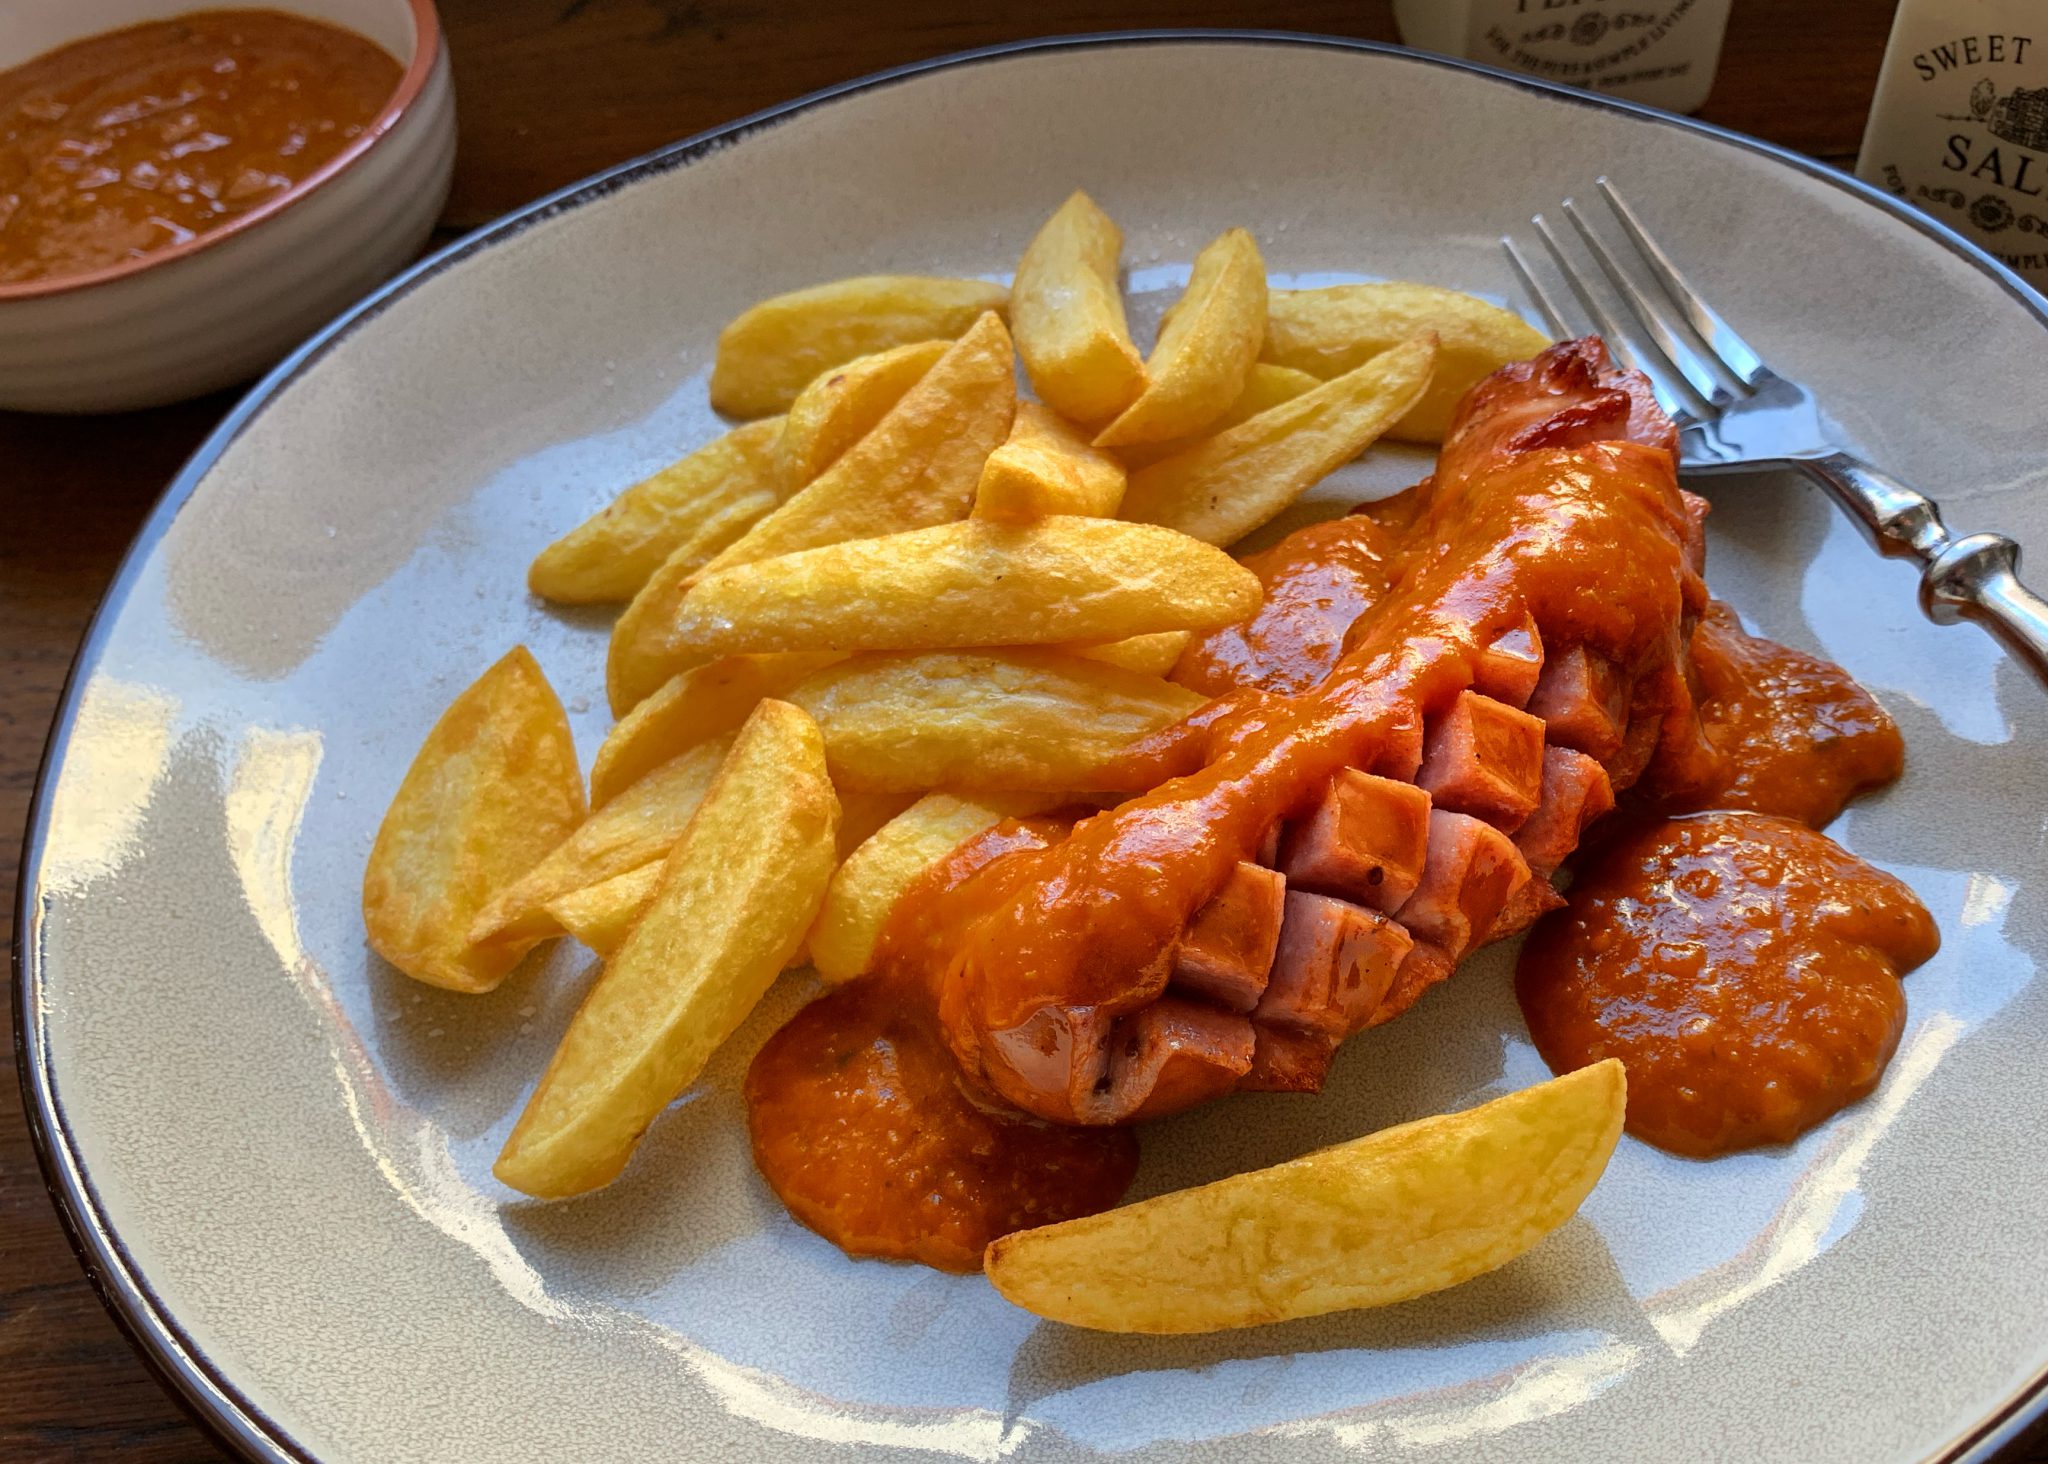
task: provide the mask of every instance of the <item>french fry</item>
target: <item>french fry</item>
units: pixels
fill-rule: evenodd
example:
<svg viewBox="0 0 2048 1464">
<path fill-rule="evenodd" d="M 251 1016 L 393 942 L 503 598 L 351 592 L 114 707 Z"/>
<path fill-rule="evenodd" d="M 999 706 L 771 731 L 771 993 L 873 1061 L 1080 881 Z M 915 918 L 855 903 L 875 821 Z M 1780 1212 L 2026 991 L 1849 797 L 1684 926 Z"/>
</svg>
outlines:
<svg viewBox="0 0 2048 1464">
<path fill-rule="evenodd" d="M 711 1054 L 739 1026 L 802 942 L 833 872 L 838 805 L 825 771 L 822 740 L 807 716 L 785 702 L 764 701 L 743 727 L 701 806 L 666 861 L 655 899 L 617 949 L 576 1014 L 493 1168 L 503 1182 L 532 1196 L 558 1198 L 599 1188 L 619 1175 L 648 1124 L 698 1077 Z"/>
<path fill-rule="evenodd" d="M 1400 345 L 1355 370 L 1132 475 L 1120 513 L 1127 519 L 1164 525 L 1212 544 L 1230 545 L 1280 513 L 1316 482 L 1363 450 L 1418 400 L 1428 385 L 1436 350 L 1434 339 L 1426 335 Z"/>
<path fill-rule="evenodd" d="M 1185 292 L 1164 317 L 1155 347 L 1146 363 L 1146 388 L 1094 439 L 1099 447 L 1168 441 L 1197 433 L 1208 427 L 1237 400 L 1258 357 L 1265 330 L 1267 289 L 1263 260 L 1252 236 L 1242 228 L 1227 231 L 1197 254 Z"/>
<path fill-rule="evenodd" d="M 1436 372 L 1425 395 L 1388 430 L 1387 436 L 1403 442 L 1440 443 L 1458 402 L 1478 380 L 1507 363 L 1528 358 L 1549 344 L 1548 338 L 1511 312 L 1469 295 L 1432 286 L 1403 283 L 1371 283 L 1269 293 L 1266 335 L 1260 359 L 1329 379 L 1345 374 L 1398 344 L 1426 332 L 1435 332 L 1441 345 Z"/>
<path fill-rule="evenodd" d="M 1099 644 L 1085 644 L 1056 647 L 1073 655 L 1144 674 L 1163 677 L 1171 672 L 1193 637 L 1193 632 L 1183 630 L 1152 633 Z"/>
<path fill-rule="evenodd" d="M 1019 521 L 1056 514 L 1109 517 L 1115 514 L 1125 488 L 1126 472 L 1114 456 L 1094 445 L 1047 408 L 1028 400 L 1018 402 L 1009 437 L 990 454 L 983 466 L 976 491 L 972 516 Z"/>
<path fill-rule="evenodd" d="M 1166 630 L 1204 630 L 1235 622 L 1255 611 L 1264 593 L 1256 576 L 1215 548 L 1160 526 L 1057 515 L 1020 525 L 974 520 L 806 551 L 703 577 L 660 629 L 660 653 L 680 665 L 724 655 L 794 650 L 932 649 L 1109 640 Z"/>
<path fill-rule="evenodd" d="M 825 669 L 792 689 L 788 699 L 808 712 L 821 728 L 835 786 L 870 791 L 920 792 L 949 786 L 1018 791 L 1143 791 L 1116 778 L 1110 765 L 1132 741 L 1188 715 L 1208 700 L 1192 690 L 1103 663 L 1042 650 L 861 656 Z"/>
<path fill-rule="evenodd" d="M 596 954 L 609 958 L 651 903 L 661 881 L 664 864 L 657 860 L 587 887 L 556 896 L 544 907 L 549 918 Z"/>
<path fill-rule="evenodd" d="M 537 939 L 558 932 L 560 927 L 547 911 L 551 901 L 664 858 L 698 808 L 731 742 L 722 737 L 685 751 L 625 790 L 582 822 L 543 859 L 498 891 L 477 915 L 469 933 L 472 940 Z"/>
<path fill-rule="evenodd" d="M 621 493 L 612 503 L 542 551 L 529 568 L 528 585 L 533 594 L 561 603 L 597 603 L 629 600 L 667 558 L 687 544 L 696 555 L 692 570 L 734 541 L 780 500 L 775 451 L 783 429 L 780 417 L 738 427 Z"/>
<path fill-rule="evenodd" d="M 1247 376 L 1245 384 L 1236 401 L 1201 434 L 1165 442 L 1132 444 L 1114 449 L 1129 472 L 1188 450 L 1207 437 L 1217 435 L 1263 412 L 1298 397 L 1322 384 L 1321 379 L 1302 371 L 1256 361 Z"/>
<path fill-rule="evenodd" d="M 1626 1085 L 1622 1064 L 1611 1059 L 1459 1113 L 1425 1118 L 1271 1167 L 1087 1217 L 1004 1236 L 990 1244 L 984 1262 L 989 1280 L 1006 1299 L 1042 1317 L 1096 1330 L 1163 1334 L 1214 1331 L 1393 1303 L 1456 1285 L 1523 1254 L 1573 1214 L 1601 1176 L 1622 1130 Z"/>
<path fill-rule="evenodd" d="M 584 814 L 583 786 L 566 714 L 530 652 L 521 645 L 497 662 L 448 707 L 425 739 L 383 819 L 365 869 L 361 905 L 370 946 L 413 979 L 470 994 L 492 990 L 517 965 L 539 937 L 472 941 L 473 918 L 496 891 L 524 875 L 573 829 Z"/>
<path fill-rule="evenodd" d="M 1122 232 L 1085 193 L 1076 190 L 1051 217 L 1026 248 L 1015 273 L 1011 297 L 1011 318 L 1019 352 L 1038 397 L 1069 420 L 1092 426 L 1115 416 L 1134 400 L 1145 387 L 1144 363 L 1131 339 L 1116 279 Z"/>
<path fill-rule="evenodd" d="M 950 341 L 930 339 L 864 356 L 824 371 L 801 391 L 786 415 L 777 448 L 777 474 L 782 495 L 788 497 L 812 481 L 877 424 L 914 384 L 945 354 Z"/>
<path fill-rule="evenodd" d="M 736 730 L 762 699 L 783 696 L 790 687 L 837 658 L 831 655 L 795 655 L 730 657 L 680 672 L 635 705 L 612 728 L 598 749 L 590 775 L 590 806 L 598 808 L 678 754 L 717 735 Z"/>
<path fill-rule="evenodd" d="M 786 293 L 753 305 L 721 331 L 709 389 L 711 405 L 721 413 L 745 419 L 785 411 L 819 374 L 862 356 L 917 342 L 960 337 L 987 311 L 1004 312 L 1009 292 L 1002 286 L 978 280 L 884 275 L 849 278 Z"/>
<path fill-rule="evenodd" d="M 704 574 L 821 545 L 946 523 L 967 516 L 985 460 L 1009 431 L 1016 402 L 1011 340 L 998 315 L 985 313 L 868 432 L 816 479 L 768 515 L 705 566 Z"/>
<path fill-rule="evenodd" d="M 831 880 L 807 942 L 813 966 L 825 981 L 838 984 L 869 971 L 880 932 L 897 900 L 926 870 L 971 838 L 1008 817 L 1026 817 L 1074 800 L 1064 794 L 977 794 L 969 797 L 933 792 L 916 801 L 849 852 Z"/>
</svg>

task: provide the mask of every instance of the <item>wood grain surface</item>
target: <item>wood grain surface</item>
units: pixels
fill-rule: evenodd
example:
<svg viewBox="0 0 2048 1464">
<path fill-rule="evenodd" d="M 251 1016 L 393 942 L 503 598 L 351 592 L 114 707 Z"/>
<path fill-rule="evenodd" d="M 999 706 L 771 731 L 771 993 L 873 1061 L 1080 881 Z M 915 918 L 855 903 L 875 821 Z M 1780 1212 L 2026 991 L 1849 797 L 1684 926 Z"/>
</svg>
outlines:
<svg viewBox="0 0 2048 1464">
<path fill-rule="evenodd" d="M 460 145 L 446 228 L 467 229 L 592 171 L 819 87 L 913 60 L 1026 36 L 1159 26 L 1247 26 L 1395 39 L 1387 0 L 1043 0 L 1002 10 L 950 0 L 894 0 L 886 6 L 759 0 L 442 0 L 457 84 Z M 0 413 L 0 889 L 11 912 L 20 834 L 50 717 L 86 623 L 144 515 L 172 474 L 232 402 L 229 395 L 113 419 L 31 418 Z M 138 1362 L 88 1286 L 50 1208 L 26 1133 L 10 1051 L 0 1093 L 0 1460 L 193 1464 L 227 1457 L 183 1415 Z M 1738 0 L 1707 119 L 1846 165 L 1857 148 L 1892 10 L 1880 0 Z M 2038 1441 L 2014 1458 L 2048 1464 L 2048 1448 Z"/>
</svg>

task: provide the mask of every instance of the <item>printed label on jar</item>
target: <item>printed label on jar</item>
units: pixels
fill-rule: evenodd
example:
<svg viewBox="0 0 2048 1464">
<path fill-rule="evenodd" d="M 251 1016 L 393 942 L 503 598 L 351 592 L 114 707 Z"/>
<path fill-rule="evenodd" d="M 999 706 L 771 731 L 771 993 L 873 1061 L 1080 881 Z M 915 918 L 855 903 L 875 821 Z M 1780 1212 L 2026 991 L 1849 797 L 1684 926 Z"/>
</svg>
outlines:
<svg viewBox="0 0 2048 1464">
<path fill-rule="evenodd" d="M 1622 93 L 1679 110 L 1703 101 L 1718 54 L 1727 5 L 1696 0 L 1482 0 L 1471 6 L 1466 54 L 1473 58 L 1581 88 Z"/>
</svg>

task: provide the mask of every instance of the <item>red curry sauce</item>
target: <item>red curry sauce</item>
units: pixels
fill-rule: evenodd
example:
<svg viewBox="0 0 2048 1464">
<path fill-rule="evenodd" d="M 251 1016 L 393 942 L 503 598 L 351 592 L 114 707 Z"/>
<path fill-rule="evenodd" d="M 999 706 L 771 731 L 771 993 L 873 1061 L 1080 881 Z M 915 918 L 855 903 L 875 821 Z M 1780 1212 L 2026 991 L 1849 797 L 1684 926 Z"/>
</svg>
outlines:
<svg viewBox="0 0 2048 1464">
<path fill-rule="evenodd" d="M 1617 1056 L 1628 1068 L 1628 1131 L 1663 1148 L 1702 1157 L 1758 1145 L 1786 1142 L 1875 1087 L 1901 1033 L 1906 1005 L 1899 977 L 1931 957 L 1940 942 L 1935 923 L 1908 887 L 1801 823 L 1747 812 L 1714 812 L 1652 823 L 1604 847 L 1576 876 L 1567 907 L 1541 922 L 1524 946 L 1517 972 L 1517 994 L 1540 1052 L 1558 1073 Z"/>
<path fill-rule="evenodd" d="M 360 137 L 399 86 L 401 66 L 374 43 L 338 27 L 273 10 L 206 10 L 114 31 L 69 44 L 0 74 L 0 284 L 91 272 L 195 239 L 287 193 Z"/>
</svg>

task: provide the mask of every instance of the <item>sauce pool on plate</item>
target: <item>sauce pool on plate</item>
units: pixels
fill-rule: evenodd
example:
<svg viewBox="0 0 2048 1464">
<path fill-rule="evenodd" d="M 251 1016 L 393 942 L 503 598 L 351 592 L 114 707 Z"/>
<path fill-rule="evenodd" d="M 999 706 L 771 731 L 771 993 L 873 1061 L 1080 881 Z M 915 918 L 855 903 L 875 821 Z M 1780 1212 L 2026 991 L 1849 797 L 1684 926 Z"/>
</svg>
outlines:
<svg viewBox="0 0 2048 1464">
<path fill-rule="evenodd" d="M 197 239 L 290 192 L 361 136 L 399 86 L 399 63 L 370 41 L 338 27 L 272 10 L 208 10 L 88 37 L 0 73 L 0 285 L 93 272 Z"/>
</svg>

